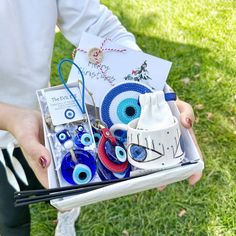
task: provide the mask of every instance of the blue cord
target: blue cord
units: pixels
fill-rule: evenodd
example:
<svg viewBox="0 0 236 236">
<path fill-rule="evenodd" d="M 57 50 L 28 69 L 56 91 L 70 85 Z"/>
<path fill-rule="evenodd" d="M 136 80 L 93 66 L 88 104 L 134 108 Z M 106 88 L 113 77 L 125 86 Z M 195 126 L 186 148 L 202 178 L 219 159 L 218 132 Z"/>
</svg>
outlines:
<svg viewBox="0 0 236 236">
<path fill-rule="evenodd" d="M 69 59 L 64 59 L 60 61 L 58 65 L 58 73 L 60 77 L 60 79 L 62 83 L 66 89 L 70 94 L 73 98 L 83 115 L 84 114 L 86 113 L 85 108 L 85 101 L 84 103 L 85 95 L 85 86 L 84 77 L 82 72 L 78 65 L 71 60 Z M 65 81 L 61 72 L 61 67 L 64 62 L 68 62 L 74 65 L 78 70 L 81 76 L 82 80 L 82 106 L 81 106 L 76 98 L 67 85 Z"/>
</svg>

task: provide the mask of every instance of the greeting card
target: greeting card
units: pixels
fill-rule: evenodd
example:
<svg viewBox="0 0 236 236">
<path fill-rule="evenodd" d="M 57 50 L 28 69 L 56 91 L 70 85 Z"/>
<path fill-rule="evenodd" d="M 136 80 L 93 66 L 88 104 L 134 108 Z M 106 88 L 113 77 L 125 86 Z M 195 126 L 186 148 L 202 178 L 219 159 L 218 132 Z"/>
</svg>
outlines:
<svg viewBox="0 0 236 236">
<path fill-rule="evenodd" d="M 87 33 L 83 33 L 78 48 L 74 51 L 76 51 L 74 62 L 79 66 L 83 73 L 85 78 L 85 86 L 92 94 L 97 106 L 100 106 L 105 93 L 114 86 L 119 83 L 127 81 L 134 81 L 143 83 L 157 90 L 163 90 L 171 66 L 171 62 L 145 53 L 127 48 L 111 41 L 111 40 L 98 37 Z M 79 79 L 78 71 L 73 65 L 72 67 L 68 81 L 73 82 Z M 93 105 L 89 96 L 86 100 L 87 103 Z"/>
</svg>

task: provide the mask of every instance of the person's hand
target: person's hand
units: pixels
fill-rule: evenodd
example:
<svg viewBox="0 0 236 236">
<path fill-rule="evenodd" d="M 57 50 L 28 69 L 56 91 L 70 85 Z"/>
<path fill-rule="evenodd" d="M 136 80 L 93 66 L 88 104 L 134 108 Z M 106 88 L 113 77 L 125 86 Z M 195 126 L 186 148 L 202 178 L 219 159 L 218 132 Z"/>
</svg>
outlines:
<svg viewBox="0 0 236 236">
<path fill-rule="evenodd" d="M 190 104 L 187 103 L 179 99 L 177 99 L 176 104 L 179 110 L 180 114 L 180 121 L 183 126 L 188 129 L 197 148 L 201 158 L 203 159 L 202 154 L 197 142 L 192 128 L 195 118 L 193 110 Z M 189 177 L 188 181 L 190 185 L 194 185 L 200 180 L 202 176 L 202 172 L 198 172 Z M 162 186 L 157 189 L 161 191 L 167 186 Z"/>
<path fill-rule="evenodd" d="M 36 111 L 10 106 L 7 111 L 8 111 L 8 115 L 9 119 L 8 119 L 6 124 L 7 130 L 11 132 L 18 142 L 28 163 L 32 169 L 38 179 L 44 187 L 48 188 L 47 168 L 50 164 L 51 156 L 48 150 L 44 147 L 43 130 L 42 121 L 40 113 Z"/>
<path fill-rule="evenodd" d="M 180 121 L 183 126 L 188 129 L 197 148 L 201 158 L 203 159 L 201 151 L 199 147 L 195 136 L 193 131 L 192 126 L 194 122 L 195 119 L 193 110 L 190 104 L 187 103 L 181 100 L 177 99 L 176 104 L 180 112 Z M 190 176 L 188 180 L 190 185 L 194 185 L 200 180 L 202 176 L 202 172 L 198 172 Z"/>
</svg>

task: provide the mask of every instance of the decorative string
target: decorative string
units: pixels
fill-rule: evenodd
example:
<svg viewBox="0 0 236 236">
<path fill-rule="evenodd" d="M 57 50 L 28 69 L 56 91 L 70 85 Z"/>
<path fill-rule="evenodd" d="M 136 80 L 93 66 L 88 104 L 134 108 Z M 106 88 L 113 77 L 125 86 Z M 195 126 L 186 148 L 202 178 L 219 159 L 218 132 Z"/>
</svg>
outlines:
<svg viewBox="0 0 236 236">
<path fill-rule="evenodd" d="M 103 70 L 102 65 L 98 58 L 99 54 L 106 51 L 107 52 L 118 52 L 122 53 L 126 51 L 126 49 L 120 49 L 108 48 L 104 48 L 104 44 L 105 45 L 107 41 L 111 41 L 111 39 L 107 38 L 105 38 L 100 47 L 99 51 L 94 54 L 93 53 L 93 57 L 96 63 L 95 63 L 100 71 L 104 79 L 109 82 L 111 86 L 115 86 L 114 85 L 107 75 L 105 71 Z M 89 53 L 85 50 L 78 47 L 79 48 L 75 48 L 72 53 L 72 58 L 74 59 L 77 51 L 88 54 Z"/>
<path fill-rule="evenodd" d="M 92 126 L 97 129 L 101 129 L 107 126 L 106 125 L 106 124 L 102 122 L 99 118 L 99 117 L 96 104 L 94 99 L 93 94 L 91 91 L 86 88 L 86 87 L 85 85 L 85 89 L 90 97 L 92 101 L 94 110 L 95 118 L 95 120 Z M 79 81 L 77 82 L 81 83 L 83 82 Z"/>
<path fill-rule="evenodd" d="M 70 94 L 78 106 L 82 114 L 84 114 L 86 113 L 85 106 L 85 82 L 83 74 L 81 70 L 78 65 L 71 60 L 69 59 L 64 59 L 62 60 L 61 60 L 58 66 L 58 71 L 60 79 L 62 83 L 66 89 Z M 68 62 L 74 65 L 78 70 L 81 76 L 82 80 L 82 96 L 81 94 L 82 100 L 82 105 L 80 104 L 74 95 L 71 91 L 69 87 L 67 85 L 65 81 L 61 72 L 61 67 L 63 63 Z"/>
<path fill-rule="evenodd" d="M 82 72 L 78 65 L 71 60 L 67 59 L 65 59 L 61 61 L 58 66 L 58 71 L 61 81 L 66 89 L 71 95 L 75 101 L 82 113 L 84 114 L 86 113 L 85 108 L 85 90 L 87 91 L 93 103 L 95 115 L 96 123 L 102 125 L 100 124 L 104 125 L 103 124 L 99 119 L 99 118 L 96 105 L 93 96 L 92 92 L 89 91 L 86 87 L 84 81 L 84 77 Z M 79 82 L 82 86 L 82 108 L 78 101 L 69 88 L 66 84 L 62 75 L 61 71 L 61 67 L 63 63 L 64 63 L 67 62 L 71 63 L 76 66 L 81 75 L 82 81 L 80 80 L 78 80 L 78 84 Z M 73 158 L 73 155 L 72 156 Z"/>
</svg>

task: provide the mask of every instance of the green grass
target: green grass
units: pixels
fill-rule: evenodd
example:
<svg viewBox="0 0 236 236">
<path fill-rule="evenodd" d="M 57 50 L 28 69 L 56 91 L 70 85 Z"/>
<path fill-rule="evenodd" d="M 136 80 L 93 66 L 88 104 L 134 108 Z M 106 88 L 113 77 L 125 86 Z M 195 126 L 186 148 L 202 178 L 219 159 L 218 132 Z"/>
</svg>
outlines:
<svg viewBox="0 0 236 236">
<path fill-rule="evenodd" d="M 195 113 L 197 120 L 194 127 L 198 140 L 205 157 L 206 166 L 202 180 L 194 187 L 188 186 L 187 182 L 177 183 L 167 187 L 163 192 L 152 190 L 130 196 L 91 205 L 83 208 L 81 216 L 76 226 L 78 235 L 90 236 L 105 235 L 144 236 L 179 235 L 214 236 L 223 235 L 227 236 L 236 235 L 236 114 L 236 56 L 236 2 L 232 0 L 200 0 L 196 1 L 156 0 L 141 1 L 127 0 L 109 1 L 102 1 L 116 14 L 129 31 L 134 33 L 141 48 L 146 52 L 173 62 L 168 82 L 182 99 L 192 104 L 195 109 Z M 56 211 L 47 204 L 38 204 L 31 207 L 32 215 L 32 235 L 53 235 L 55 225 Z M 52 65 L 52 84 L 58 83 L 56 66 L 60 59 L 70 57 L 73 47 L 65 40 L 61 34 L 57 32 Z M 187 212 L 180 218 L 179 214 L 183 209 Z M 199 104 L 203 105 L 203 109 L 197 109 Z M 185 84 L 186 78 L 189 83 Z"/>
</svg>

